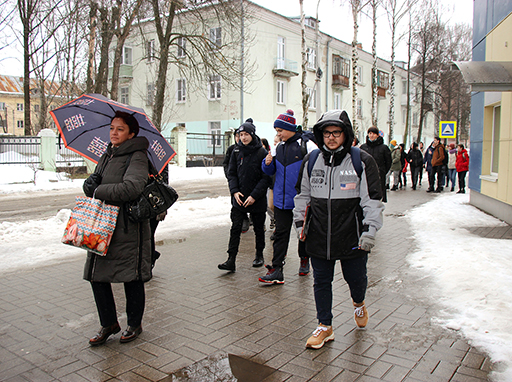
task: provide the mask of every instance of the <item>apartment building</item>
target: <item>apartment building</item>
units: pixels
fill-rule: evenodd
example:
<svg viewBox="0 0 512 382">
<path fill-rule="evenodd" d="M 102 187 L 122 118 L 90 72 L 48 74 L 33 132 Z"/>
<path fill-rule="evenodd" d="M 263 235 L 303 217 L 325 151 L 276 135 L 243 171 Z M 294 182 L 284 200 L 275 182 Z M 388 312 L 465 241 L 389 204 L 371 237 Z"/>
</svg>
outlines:
<svg viewBox="0 0 512 382">
<path fill-rule="evenodd" d="M 167 77 L 167 95 L 165 115 L 162 131 L 165 136 L 169 136 L 172 129 L 178 126 L 185 127 L 188 132 L 223 134 L 241 125 L 241 119 L 252 118 L 257 128 L 257 134 L 272 141 L 274 135 L 273 122 L 278 115 L 289 109 L 294 110 L 298 123 L 302 123 L 301 52 L 301 26 L 298 19 L 286 17 L 251 2 L 244 1 L 245 12 L 248 16 L 244 24 L 246 36 L 252 36 L 246 47 L 246 65 L 252 67 L 252 74 L 245 79 L 243 96 L 239 89 L 232 89 L 224 84 L 219 76 L 211 75 L 202 91 L 188 92 L 187 79 L 183 77 L 175 66 L 171 65 Z M 352 117 L 352 56 L 351 45 L 322 32 L 316 32 L 316 19 L 308 17 L 306 21 L 307 69 L 307 90 L 310 95 L 308 126 L 312 127 L 323 111 L 334 109 L 345 109 Z M 150 115 L 156 80 L 157 61 L 150 52 L 158 48 L 158 40 L 152 21 L 148 21 L 134 27 L 131 35 L 124 47 L 121 69 L 119 101 L 144 108 Z M 359 139 L 364 140 L 367 128 L 371 126 L 372 82 L 373 55 L 358 47 L 359 58 L 357 70 L 358 92 L 356 117 L 359 128 Z M 389 142 L 390 63 L 378 58 L 378 77 L 377 126 L 383 135 L 385 142 Z M 393 138 L 401 143 L 404 137 L 407 99 L 407 71 L 398 63 L 396 77 Z M 412 74 L 410 125 L 409 137 L 416 137 L 419 119 L 419 104 L 417 100 L 419 78 Z M 422 139 L 428 143 L 435 134 L 433 113 L 428 111 Z M 221 25 L 212 25 L 209 36 L 213 44 L 226 37 Z M 186 49 L 186 40 L 178 43 L 176 57 L 180 57 L 180 49 Z M 351 15 L 345 15 L 347 22 L 351 22 Z M 145 36 L 141 37 L 141 30 L 145 31 Z"/>
</svg>

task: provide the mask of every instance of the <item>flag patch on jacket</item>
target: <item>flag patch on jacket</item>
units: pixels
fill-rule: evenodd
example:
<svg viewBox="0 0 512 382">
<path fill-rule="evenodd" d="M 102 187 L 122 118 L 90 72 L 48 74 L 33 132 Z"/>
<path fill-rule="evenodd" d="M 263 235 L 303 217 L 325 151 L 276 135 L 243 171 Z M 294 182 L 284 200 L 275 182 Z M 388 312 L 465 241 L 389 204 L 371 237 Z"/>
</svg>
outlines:
<svg viewBox="0 0 512 382">
<path fill-rule="evenodd" d="M 355 190 L 357 185 L 357 183 L 341 183 L 341 190 Z"/>
</svg>

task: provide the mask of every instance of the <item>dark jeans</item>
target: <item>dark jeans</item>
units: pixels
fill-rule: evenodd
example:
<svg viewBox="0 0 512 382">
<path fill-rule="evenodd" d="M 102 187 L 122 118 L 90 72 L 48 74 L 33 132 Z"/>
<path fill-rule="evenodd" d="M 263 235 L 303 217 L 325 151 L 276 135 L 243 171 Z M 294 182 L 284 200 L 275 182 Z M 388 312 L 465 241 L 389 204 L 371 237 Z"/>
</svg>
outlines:
<svg viewBox="0 0 512 382">
<path fill-rule="evenodd" d="M 455 186 L 456 179 L 457 175 L 457 173 L 456 169 L 448 169 L 449 172 L 448 177 L 449 181 L 448 181 L 446 182 L 446 186 L 448 186 L 450 180 L 451 182 L 451 187 L 454 188 Z"/>
<path fill-rule="evenodd" d="M 459 190 L 465 190 L 465 179 L 467 172 L 468 171 L 460 171 L 462 172 L 458 172 L 458 176 Z"/>
<path fill-rule="evenodd" d="M 243 222 L 247 217 L 247 213 L 232 206 L 230 217 L 231 217 L 232 224 L 230 232 L 230 236 L 227 254 L 236 256 L 238 253 Z M 263 251 L 265 247 L 265 236 L 264 227 L 266 216 L 266 211 L 249 213 L 253 223 L 253 228 L 255 233 L 256 247 L 256 251 Z"/>
<path fill-rule="evenodd" d="M 421 173 L 422 169 L 422 167 L 411 167 L 411 174 L 412 182 L 412 186 L 415 187 L 417 186 L 418 178 Z"/>
<path fill-rule="evenodd" d="M 436 173 L 437 175 L 437 187 L 440 191 L 441 188 L 444 184 L 444 180 L 442 172 L 442 166 L 433 166 L 431 171 L 429 173 L 429 188 L 433 190 L 435 189 L 435 183 Z"/>
<path fill-rule="evenodd" d="M 328 326 L 332 325 L 332 302 L 333 298 L 332 289 L 336 260 L 329 260 L 312 257 L 311 260 L 314 276 L 314 292 L 317 314 L 317 318 L 320 323 Z M 367 265 L 368 255 L 364 255 L 350 260 L 340 260 L 343 276 L 349 287 L 352 300 L 357 304 L 364 301 L 367 287 Z"/>
<path fill-rule="evenodd" d="M 116 307 L 111 285 L 110 283 L 100 282 L 91 282 L 91 284 L 98 312 L 101 326 L 106 327 L 113 325 L 117 322 L 117 318 Z M 127 322 L 129 326 L 138 327 L 141 323 L 145 305 L 145 297 L 144 284 L 141 280 L 124 283 L 126 302 Z"/>
<path fill-rule="evenodd" d="M 287 254 L 290 237 L 290 230 L 292 229 L 293 217 L 293 210 L 285 210 L 274 207 L 274 216 L 276 227 L 274 237 L 272 267 L 275 268 L 283 268 L 285 258 Z M 305 243 L 299 240 L 298 249 L 299 257 L 308 257 L 305 248 Z"/>
</svg>

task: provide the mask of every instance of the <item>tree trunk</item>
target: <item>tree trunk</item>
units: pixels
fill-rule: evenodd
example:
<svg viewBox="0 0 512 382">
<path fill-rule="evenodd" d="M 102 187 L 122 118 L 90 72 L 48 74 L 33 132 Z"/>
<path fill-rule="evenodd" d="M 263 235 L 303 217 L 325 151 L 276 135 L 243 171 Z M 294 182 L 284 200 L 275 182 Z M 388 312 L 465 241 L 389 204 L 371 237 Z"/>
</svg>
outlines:
<svg viewBox="0 0 512 382">
<path fill-rule="evenodd" d="M 394 23 L 391 31 L 392 37 L 391 44 L 392 42 L 391 59 L 391 70 L 389 92 L 390 96 L 389 113 L 389 139 L 392 140 L 394 136 L 394 128 L 395 118 L 394 113 L 395 91 L 395 78 L 396 74 L 395 53 L 395 41 L 396 25 Z"/>
<path fill-rule="evenodd" d="M 358 136 L 359 130 L 359 125 L 357 119 L 357 84 L 358 78 L 357 74 L 358 62 L 358 49 L 357 45 L 358 27 L 358 22 L 357 18 L 359 13 L 360 4 L 360 0 L 352 0 L 351 3 L 352 8 L 353 24 L 354 34 L 353 32 L 352 51 L 352 122 L 354 131 L 356 136 Z"/>
<path fill-rule="evenodd" d="M 95 1 L 90 1 L 90 10 L 89 14 L 90 24 L 90 28 L 88 48 L 88 65 L 87 70 L 86 89 L 86 93 L 92 93 L 94 84 L 95 54 L 97 22 L 97 16 L 98 6 Z"/>
<path fill-rule="evenodd" d="M 169 61 L 169 54 L 171 34 L 176 8 L 176 4 L 173 0 L 170 5 L 167 17 L 166 27 L 164 32 L 159 12 L 158 4 L 158 0 L 153 0 L 155 19 L 155 23 L 160 46 L 160 60 L 156 77 L 159 81 L 156 81 L 156 92 L 154 100 L 152 122 L 160 132 L 162 128 L 162 120 L 165 96 L 167 72 Z"/>
<path fill-rule="evenodd" d="M 108 8 L 99 8 L 101 23 L 101 36 L 100 61 L 98 68 L 95 84 L 95 93 L 101 94 L 107 96 L 108 90 L 107 86 L 108 80 L 108 72 L 109 50 L 114 33 L 113 31 L 114 27 L 112 20 L 116 18 L 117 16 L 118 10 L 115 6 L 112 10 L 112 19 L 110 17 Z"/>
<path fill-rule="evenodd" d="M 373 58 L 372 75 L 372 125 L 378 128 L 378 100 L 377 77 L 377 61 L 378 59 L 376 50 L 377 44 L 377 27 L 376 23 L 377 11 L 377 1 L 373 0 L 371 4 L 373 12 L 372 14 L 373 28 L 373 35 L 372 54 Z"/>
<path fill-rule="evenodd" d="M 306 54 L 306 40 L 305 19 L 305 15 L 303 9 L 303 0 L 299 0 L 300 6 L 300 12 L 301 16 L 300 20 L 301 26 L 301 59 L 302 57 L 301 65 L 302 75 L 301 79 L 302 99 L 302 103 L 303 121 L 302 125 L 305 130 L 308 125 L 308 112 L 309 96 L 307 93 L 306 79 L 307 75 L 307 71 L 306 67 L 307 63 Z"/>
</svg>

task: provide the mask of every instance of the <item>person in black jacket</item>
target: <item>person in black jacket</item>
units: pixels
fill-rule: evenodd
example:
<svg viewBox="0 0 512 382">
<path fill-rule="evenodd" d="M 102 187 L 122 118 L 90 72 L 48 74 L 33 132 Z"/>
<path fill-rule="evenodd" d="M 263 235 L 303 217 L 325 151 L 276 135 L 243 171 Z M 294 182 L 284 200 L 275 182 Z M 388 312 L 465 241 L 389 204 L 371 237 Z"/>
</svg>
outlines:
<svg viewBox="0 0 512 382">
<path fill-rule="evenodd" d="M 235 263 L 238 252 L 243 221 L 248 212 L 252 219 L 256 242 L 256 254 L 253 263 L 253 267 L 259 267 L 264 264 L 263 251 L 265 247 L 265 233 L 264 229 L 267 205 L 267 189 L 270 185 L 270 177 L 264 174 L 261 168 L 261 163 L 268 153 L 263 146 L 260 139 L 255 133 L 255 128 L 250 117 L 239 127 L 240 140 L 233 150 L 229 163 L 228 176 L 228 182 L 231 195 L 232 207 L 230 216 L 232 223 L 228 248 L 228 258 L 226 262 L 218 265 L 219 269 L 234 272 L 236 268 Z"/>
<path fill-rule="evenodd" d="M 383 138 L 379 134 L 379 130 L 375 127 L 369 127 L 368 132 L 367 138 L 365 144 L 361 145 L 361 149 L 369 153 L 375 160 L 378 166 L 379 170 L 380 181 L 382 186 L 382 201 L 387 203 L 386 184 L 386 175 L 389 171 L 391 167 L 392 161 L 391 157 L 391 153 L 388 146 L 384 144 Z"/>
<path fill-rule="evenodd" d="M 407 160 L 410 166 L 411 175 L 412 181 L 412 190 L 416 190 L 418 178 L 423 168 L 423 156 L 421 152 L 418 148 L 418 143 L 413 142 L 410 150 L 407 155 Z"/>
<path fill-rule="evenodd" d="M 226 179 L 228 179 L 229 163 L 231 156 L 232 153 L 234 149 L 240 140 L 240 136 L 238 128 L 234 131 L 234 135 L 235 143 L 227 148 L 225 156 L 223 162 L 223 167 Z M 251 223 L 248 216 L 246 216 L 243 222 L 242 229 L 242 233 L 246 233 L 249 229 Z"/>
<path fill-rule="evenodd" d="M 306 343 L 306 347 L 317 349 L 322 347 L 326 342 L 334 339 L 332 324 L 333 316 L 332 310 L 333 294 L 332 286 L 336 262 L 340 260 L 343 276 L 348 285 L 354 308 L 354 319 L 357 326 L 363 329 L 367 324 L 369 315 L 364 302 L 367 286 L 367 267 L 368 255 L 374 246 L 377 231 L 382 227 L 384 206 L 381 200 L 381 188 L 378 167 L 372 156 L 361 149 L 359 159 L 356 151 L 351 146 L 354 134 L 351 123 L 346 111 L 334 110 L 323 114 L 313 128 L 317 142 L 322 142 L 317 156 L 311 154 L 305 157 L 297 185 L 293 218 L 299 239 L 304 240 L 307 254 L 311 257 L 314 279 L 314 292 L 318 323 L 318 326 Z M 359 160 L 362 168 L 359 174 L 353 160 Z"/>
</svg>

